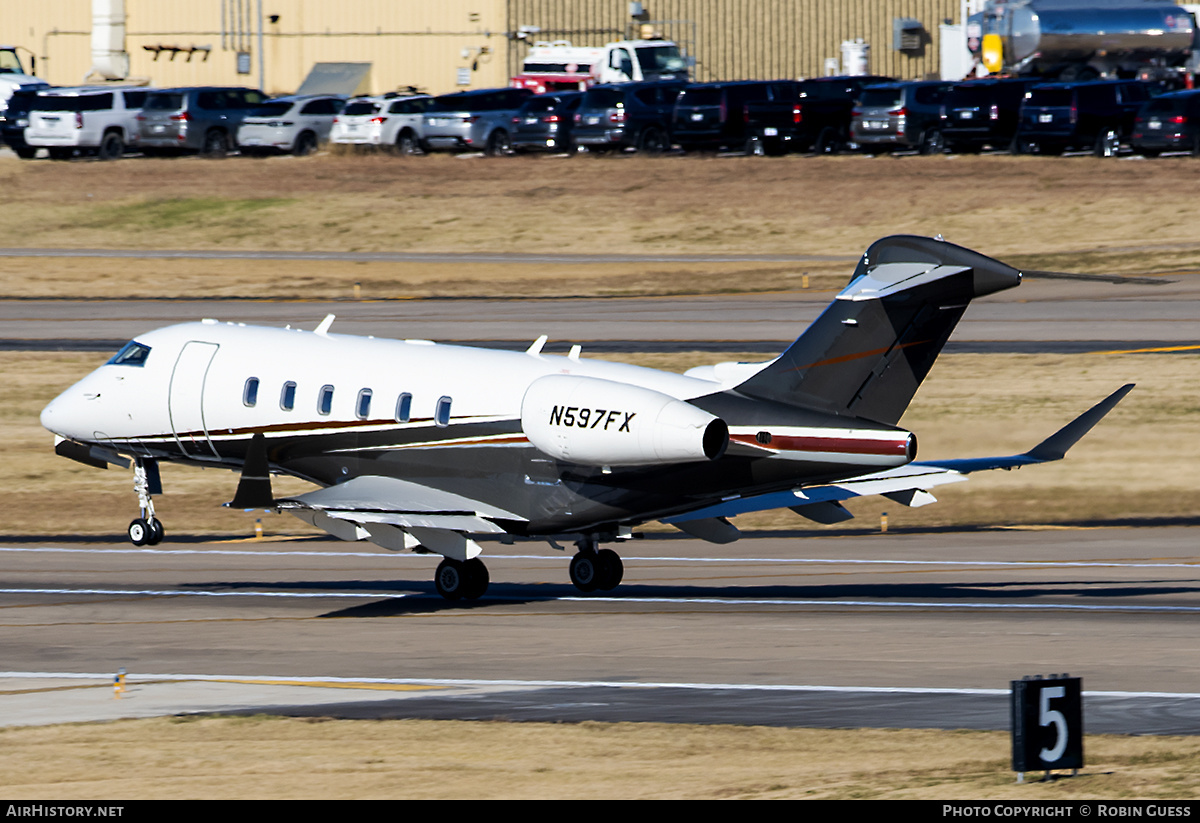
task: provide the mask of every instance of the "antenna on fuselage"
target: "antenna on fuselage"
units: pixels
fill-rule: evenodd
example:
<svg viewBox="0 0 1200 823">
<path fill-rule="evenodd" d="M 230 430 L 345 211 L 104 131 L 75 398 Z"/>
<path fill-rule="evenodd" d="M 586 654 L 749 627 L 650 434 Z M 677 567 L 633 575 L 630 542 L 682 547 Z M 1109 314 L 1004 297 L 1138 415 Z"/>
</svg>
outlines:
<svg viewBox="0 0 1200 823">
<path fill-rule="evenodd" d="M 314 331 L 314 333 L 324 336 L 328 333 L 335 318 L 335 314 L 327 314 Z"/>
<path fill-rule="evenodd" d="M 530 355 L 535 356 L 540 354 L 548 339 L 547 335 L 543 334 L 536 339 L 525 352 Z"/>
</svg>

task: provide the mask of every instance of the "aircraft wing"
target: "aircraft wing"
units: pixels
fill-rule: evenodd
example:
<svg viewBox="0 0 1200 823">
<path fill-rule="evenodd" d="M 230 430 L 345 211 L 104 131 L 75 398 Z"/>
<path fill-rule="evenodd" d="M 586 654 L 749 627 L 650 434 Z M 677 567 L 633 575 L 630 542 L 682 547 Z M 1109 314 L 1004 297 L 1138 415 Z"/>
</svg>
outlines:
<svg viewBox="0 0 1200 823">
<path fill-rule="evenodd" d="M 381 476 L 364 475 L 343 483 L 297 496 L 274 501 L 275 506 L 344 540 L 368 539 L 392 550 L 411 549 L 419 545 L 444 556 L 465 560 L 478 555 L 481 549 L 465 534 L 498 534 L 507 531 L 496 521 L 526 521 L 524 517 L 480 501 L 413 482 Z"/>
<path fill-rule="evenodd" d="M 841 505 L 841 501 L 868 495 L 882 495 L 906 506 L 917 507 L 937 501 L 927 490 L 942 484 L 965 481 L 972 472 L 995 469 L 1009 469 L 1063 459 L 1070 448 L 1098 423 L 1135 385 L 1128 383 L 1027 452 L 1018 455 L 919 462 L 896 468 L 862 475 L 833 483 L 747 497 L 734 498 L 662 520 L 698 537 L 722 543 L 737 539 L 737 529 L 722 519 L 740 514 L 786 507 L 816 522 L 828 524 L 850 519 L 853 515 Z"/>
</svg>

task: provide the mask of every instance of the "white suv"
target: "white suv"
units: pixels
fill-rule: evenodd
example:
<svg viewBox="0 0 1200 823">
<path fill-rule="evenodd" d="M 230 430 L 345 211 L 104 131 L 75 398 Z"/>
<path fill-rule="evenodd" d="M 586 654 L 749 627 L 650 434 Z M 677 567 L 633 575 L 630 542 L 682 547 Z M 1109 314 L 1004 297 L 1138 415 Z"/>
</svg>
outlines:
<svg viewBox="0 0 1200 823">
<path fill-rule="evenodd" d="M 377 97 L 364 97 L 351 100 L 335 119 L 330 142 L 346 145 L 358 145 L 378 147 L 394 147 L 399 153 L 408 155 L 417 153 L 425 148 L 422 133 L 422 115 L 430 106 L 433 98 L 427 95 L 413 95 L 403 96 L 386 95 Z"/>
<path fill-rule="evenodd" d="M 139 88 L 89 87 L 72 89 L 50 89 L 39 93 L 32 103 L 24 136 L 29 147 L 47 147 L 52 159 L 68 159 L 76 153 L 94 154 L 102 160 L 119 159 L 137 140 L 137 116 L 145 101 L 147 89 Z"/>
</svg>

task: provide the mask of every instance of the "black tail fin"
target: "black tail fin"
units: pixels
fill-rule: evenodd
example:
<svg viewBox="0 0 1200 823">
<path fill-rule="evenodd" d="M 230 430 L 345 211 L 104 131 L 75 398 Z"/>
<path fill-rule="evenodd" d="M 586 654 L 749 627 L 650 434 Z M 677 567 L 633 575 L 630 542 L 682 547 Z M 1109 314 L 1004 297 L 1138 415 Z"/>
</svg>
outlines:
<svg viewBox="0 0 1200 823">
<path fill-rule="evenodd" d="M 849 415 L 891 425 L 898 422 L 971 299 L 1019 285 L 1020 271 L 973 251 L 941 240 L 900 234 L 877 241 L 870 246 L 859 263 L 849 285 L 805 332 L 773 363 L 737 387 L 742 394 L 838 414 Z"/>
</svg>

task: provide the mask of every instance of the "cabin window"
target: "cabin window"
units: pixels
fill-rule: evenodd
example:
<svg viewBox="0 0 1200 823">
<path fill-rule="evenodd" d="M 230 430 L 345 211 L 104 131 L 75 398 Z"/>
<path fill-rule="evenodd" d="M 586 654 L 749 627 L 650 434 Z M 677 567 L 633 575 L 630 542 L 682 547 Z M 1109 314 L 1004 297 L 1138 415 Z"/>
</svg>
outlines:
<svg viewBox="0 0 1200 823">
<path fill-rule="evenodd" d="M 151 348 L 135 341 L 131 341 L 124 346 L 111 358 L 104 365 L 121 365 L 143 367 Z"/>
<path fill-rule="evenodd" d="M 412 394 L 408 393 L 402 393 L 399 397 L 396 407 L 395 418 L 397 422 L 405 423 L 409 422 L 411 415 Z"/>
<path fill-rule="evenodd" d="M 448 426 L 450 421 L 451 407 L 451 398 L 447 396 L 443 396 L 437 402 L 435 414 L 435 422 L 437 426 L 442 427 Z"/>
<path fill-rule="evenodd" d="M 243 393 L 243 404 L 248 407 L 254 407 L 256 404 L 259 385 L 259 379 L 256 377 L 249 377 L 245 383 Z"/>
<path fill-rule="evenodd" d="M 359 419 L 369 419 L 371 403 L 373 392 L 368 388 L 363 388 L 358 394 L 356 406 L 356 413 Z"/>
<path fill-rule="evenodd" d="M 327 415 L 331 414 L 334 389 L 333 385 L 326 385 L 322 387 L 318 396 L 318 412 L 322 415 Z"/>
<path fill-rule="evenodd" d="M 297 383 L 288 380 L 283 386 L 280 398 L 280 406 L 282 410 L 289 411 L 294 410 Z"/>
</svg>

